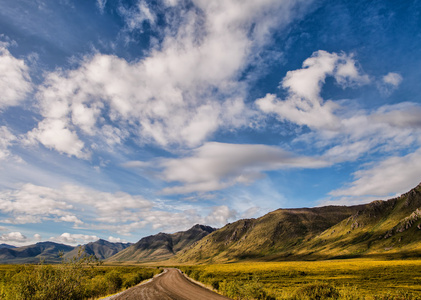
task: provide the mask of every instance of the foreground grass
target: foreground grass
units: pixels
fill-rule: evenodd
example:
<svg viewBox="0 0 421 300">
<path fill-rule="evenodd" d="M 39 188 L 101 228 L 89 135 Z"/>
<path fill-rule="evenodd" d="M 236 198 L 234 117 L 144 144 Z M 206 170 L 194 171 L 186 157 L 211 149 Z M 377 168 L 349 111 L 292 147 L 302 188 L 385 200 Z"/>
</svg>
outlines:
<svg viewBox="0 0 421 300">
<path fill-rule="evenodd" d="M 10 300 L 29 299 L 58 299 L 63 300 L 70 299 L 93 299 L 110 294 L 112 294 L 135 285 L 146 279 L 149 279 L 161 271 L 157 268 L 133 266 L 102 266 L 88 262 L 84 259 L 69 261 L 59 265 L 0 265 L 0 299 Z"/>
<path fill-rule="evenodd" d="M 359 259 L 354 260 L 319 261 L 311 262 L 274 262 L 268 263 L 264 262 L 193 266 L 183 266 L 179 268 L 192 278 L 210 286 L 232 299 L 344 299 L 355 300 L 404 300 L 421 299 L 421 260 L 380 261 Z"/>
</svg>

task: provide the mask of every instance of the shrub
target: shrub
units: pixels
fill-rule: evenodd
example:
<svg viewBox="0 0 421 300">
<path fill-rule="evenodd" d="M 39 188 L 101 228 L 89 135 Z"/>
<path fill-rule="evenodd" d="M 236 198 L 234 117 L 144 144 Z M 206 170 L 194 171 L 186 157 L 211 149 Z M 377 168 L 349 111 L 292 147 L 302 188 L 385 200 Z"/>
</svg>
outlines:
<svg viewBox="0 0 421 300">
<path fill-rule="evenodd" d="M 108 291 L 110 293 L 114 293 L 120 290 L 122 286 L 123 281 L 121 277 L 121 274 L 116 270 L 111 270 L 111 271 L 106 273 L 105 277 L 109 284 L 107 285 L 109 286 Z"/>
<path fill-rule="evenodd" d="M 254 277 L 250 280 L 242 281 L 230 281 L 224 280 L 221 282 L 219 282 L 219 291 L 223 294 L 230 298 L 238 300 L 253 299 L 263 299 L 263 300 L 268 298 L 266 293 L 263 288 L 263 284 L 259 280 L 259 279 Z"/>
<path fill-rule="evenodd" d="M 334 287 L 326 283 L 315 283 L 313 284 L 309 284 L 299 288 L 294 292 L 293 297 L 294 300 L 318 300 L 339 299 L 340 294 L 338 290 Z"/>
</svg>

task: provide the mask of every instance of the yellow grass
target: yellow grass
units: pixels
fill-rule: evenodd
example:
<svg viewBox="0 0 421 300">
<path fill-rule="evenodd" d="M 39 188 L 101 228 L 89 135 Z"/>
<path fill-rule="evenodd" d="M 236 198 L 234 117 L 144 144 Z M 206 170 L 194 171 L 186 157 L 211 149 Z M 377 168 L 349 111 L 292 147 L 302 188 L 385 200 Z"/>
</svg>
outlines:
<svg viewBox="0 0 421 300">
<path fill-rule="evenodd" d="M 307 262 L 302 261 L 292 262 L 256 262 L 179 267 L 195 279 L 218 288 L 222 281 L 235 281 L 245 285 L 253 283 L 255 287 L 261 288 L 268 299 L 292 299 L 298 289 L 316 283 L 328 284 L 342 293 L 341 299 L 353 299 L 411 299 L 421 299 L 421 260 L 397 260 L 387 261 L 364 259 L 352 259 L 348 260 L 315 261 Z M 251 299 L 243 295 L 240 299 Z M 227 288 L 228 284 L 224 283 L 223 288 Z M 407 294 L 410 296 L 396 296 Z"/>
</svg>

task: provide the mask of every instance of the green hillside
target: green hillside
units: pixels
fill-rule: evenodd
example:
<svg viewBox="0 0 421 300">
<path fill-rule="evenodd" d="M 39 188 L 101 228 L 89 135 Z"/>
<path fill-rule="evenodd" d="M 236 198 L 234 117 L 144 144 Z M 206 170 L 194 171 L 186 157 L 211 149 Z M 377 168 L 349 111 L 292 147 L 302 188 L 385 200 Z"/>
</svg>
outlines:
<svg viewBox="0 0 421 300">
<path fill-rule="evenodd" d="M 375 201 L 365 206 L 366 207 L 338 224 L 330 228 L 309 242 L 296 253 L 303 254 L 313 251 L 319 255 L 330 257 L 334 256 L 343 257 L 371 256 L 399 257 L 404 258 L 408 256 L 412 257 L 421 255 L 421 185 L 419 185 L 409 192 L 396 198 L 385 201 Z"/>
<path fill-rule="evenodd" d="M 178 262 L 202 263 L 239 261 L 244 259 L 263 260 L 327 259 L 334 258 L 370 256 L 404 257 L 421 255 L 421 184 L 409 192 L 399 197 L 385 201 L 375 201 L 368 204 L 348 207 L 344 206 L 333 206 L 313 208 L 291 209 L 280 209 L 269 213 L 262 217 L 255 219 L 245 219 L 229 224 L 207 236 L 190 247 L 178 253 L 174 260 Z"/>
</svg>

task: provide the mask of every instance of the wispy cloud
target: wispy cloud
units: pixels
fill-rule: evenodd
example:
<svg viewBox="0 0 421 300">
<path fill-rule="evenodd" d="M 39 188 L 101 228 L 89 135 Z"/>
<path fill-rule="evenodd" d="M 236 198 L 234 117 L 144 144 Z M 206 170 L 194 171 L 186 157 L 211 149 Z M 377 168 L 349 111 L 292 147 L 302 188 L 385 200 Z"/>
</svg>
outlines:
<svg viewBox="0 0 421 300">
<path fill-rule="evenodd" d="M 97 0 L 97 6 L 101 13 L 104 13 L 105 5 L 106 7 L 107 0 Z"/>
<path fill-rule="evenodd" d="M 184 184 L 180 186 L 167 187 L 162 191 L 167 194 L 179 194 L 220 190 L 238 184 L 248 184 L 264 176 L 264 172 L 274 170 L 278 170 L 292 168 L 320 168 L 328 166 L 328 162 L 316 157 L 297 156 L 278 147 L 273 146 L 250 144 L 230 144 L 224 143 L 210 142 L 192 151 L 190 155 L 184 158 L 164 159 L 149 165 L 153 167 L 157 166 L 162 169 L 160 177 L 167 182 L 178 182 Z M 125 166 L 136 167 L 143 167 L 148 165 L 141 162 L 130 162 Z"/>
<path fill-rule="evenodd" d="M 421 148 L 416 151 L 404 156 L 397 156 L 389 157 L 373 165 L 371 165 L 354 173 L 354 181 L 347 186 L 330 192 L 329 195 L 336 197 L 359 197 L 363 196 L 367 197 L 374 196 L 382 198 L 387 197 L 406 192 L 420 183 L 421 173 Z"/>
<path fill-rule="evenodd" d="M 123 17 L 125 21 L 126 25 L 130 31 L 137 30 L 142 30 L 145 22 L 149 22 L 153 26 L 156 21 L 157 16 L 155 14 L 149 7 L 147 1 L 139 0 L 135 6 L 128 9 L 123 6 L 120 6 L 119 11 Z"/>
</svg>

